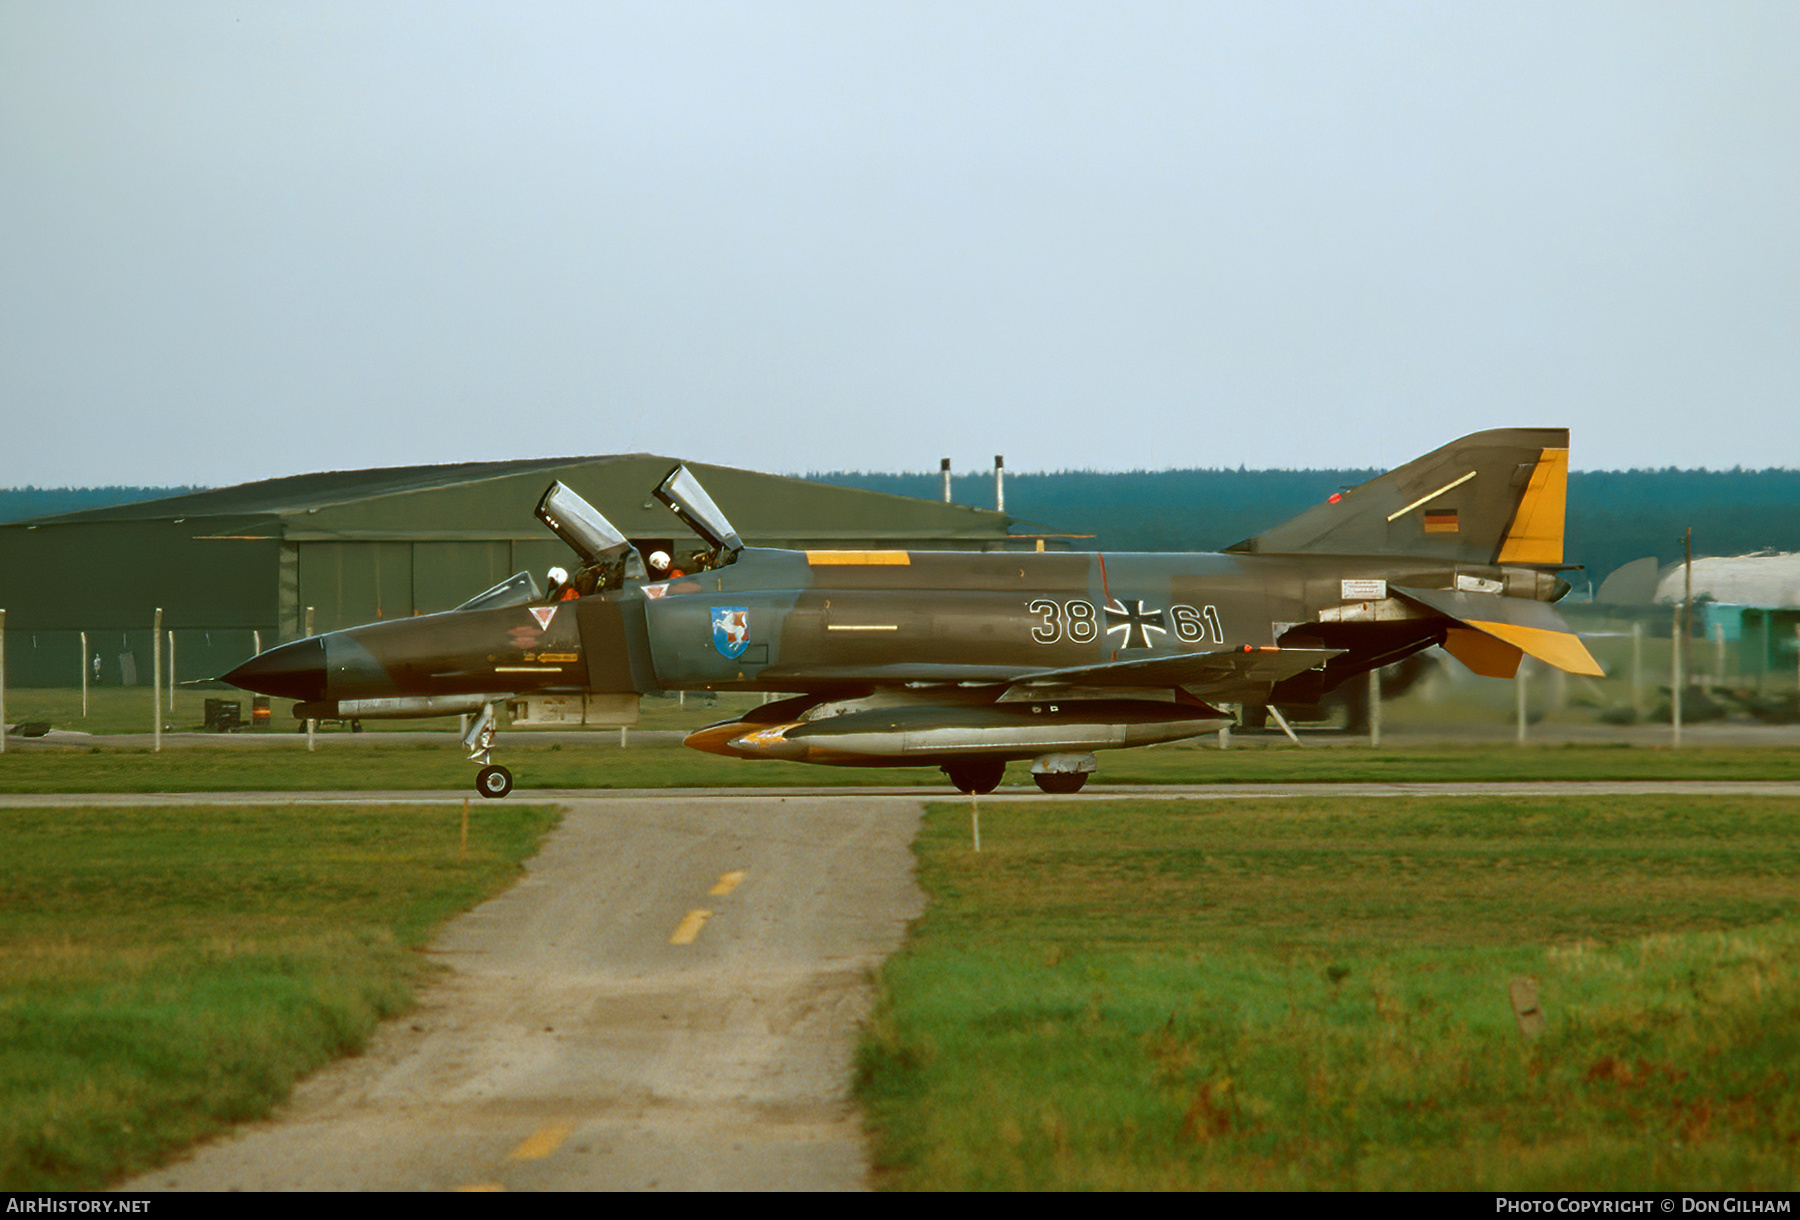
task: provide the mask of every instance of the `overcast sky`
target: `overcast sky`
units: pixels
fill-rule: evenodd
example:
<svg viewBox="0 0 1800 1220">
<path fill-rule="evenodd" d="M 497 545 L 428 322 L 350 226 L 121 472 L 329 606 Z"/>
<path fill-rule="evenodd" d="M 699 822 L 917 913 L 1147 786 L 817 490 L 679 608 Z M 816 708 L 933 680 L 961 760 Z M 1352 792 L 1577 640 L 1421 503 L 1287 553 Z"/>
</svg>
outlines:
<svg viewBox="0 0 1800 1220">
<path fill-rule="evenodd" d="M 0 485 L 229 483 L 321 468 L 647 450 L 766 470 L 978 468 L 1003 451 L 1012 470 L 1200 466 L 1390 466 L 1478 427 L 1571 425 L 1576 469 L 1800 464 L 1800 3 L 1672 3 L 871 2 L 539 3 L 0 0 Z"/>
</svg>

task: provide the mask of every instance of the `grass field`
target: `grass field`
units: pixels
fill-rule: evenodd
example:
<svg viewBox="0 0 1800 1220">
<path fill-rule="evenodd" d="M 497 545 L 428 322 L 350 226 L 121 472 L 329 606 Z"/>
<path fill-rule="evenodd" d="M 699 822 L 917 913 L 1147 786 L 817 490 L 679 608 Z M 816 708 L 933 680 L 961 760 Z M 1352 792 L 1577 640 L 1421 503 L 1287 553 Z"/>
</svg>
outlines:
<svg viewBox="0 0 1800 1220">
<path fill-rule="evenodd" d="M 1800 1178 L 1800 803 L 1789 798 L 1612 798 L 1321 800 L 984 806 L 982 852 L 970 851 L 967 803 L 934 804 L 917 848 L 930 909 L 880 977 L 885 997 L 862 1050 L 860 1083 L 884 1184 L 895 1189 L 1158 1189 L 1795 1190 Z M 1535 979 L 1548 1026 L 1535 1040 L 1521 1035 L 1508 991 L 1518 977 Z"/>
<path fill-rule="evenodd" d="M 875 1130 L 883 1184 L 897 1188 L 1154 1188 L 1793 1189 L 1800 1180 L 1800 802 L 1779 797 L 1476 798 L 1428 798 L 984 804 L 982 853 L 969 851 L 967 801 L 934 804 L 917 848 L 932 907 L 882 977 L 884 1001 L 863 1048 L 859 1087 Z M 843 769 L 727 760 L 672 746 L 618 748 L 610 734 L 590 744 L 509 746 L 500 752 L 522 789 L 508 802 L 479 802 L 469 859 L 455 858 L 453 811 L 347 806 L 284 810 L 167 808 L 0 811 L 0 1190 L 95 1186 L 227 1123 L 264 1112 L 298 1075 L 357 1046 L 378 1018 L 403 1009 L 421 968 L 414 950 L 437 920 L 504 886 L 553 815 L 520 802 L 530 788 L 888 784 L 945 790 L 936 771 Z M 1800 750 L 1503 745 L 1370 750 L 1356 743 L 1302 750 L 1265 738 L 1101 754 L 1100 783 L 1515 780 L 1800 779 Z M 11 750 L 0 758 L 0 793 L 463 789 L 473 776 L 451 733 L 440 742 L 383 742 L 374 733 L 297 748 Z M 1533 1041 L 1518 1033 L 1507 989 L 1520 976 L 1536 979 L 1549 1029 Z M 667 717 L 716 718 L 719 709 L 655 709 Z"/>
<path fill-rule="evenodd" d="M 503 814 L 475 804 L 466 854 L 460 850 L 458 809 L 419 806 L 68 808 L 0 811 L 6 857 L 0 872 L 0 1190 L 96 1189 L 232 1122 L 262 1116 L 306 1072 L 359 1047 L 380 1018 L 404 1011 L 428 966 L 416 952 L 440 921 L 508 885 L 555 817 L 547 808 L 508 804 Z"/>
</svg>

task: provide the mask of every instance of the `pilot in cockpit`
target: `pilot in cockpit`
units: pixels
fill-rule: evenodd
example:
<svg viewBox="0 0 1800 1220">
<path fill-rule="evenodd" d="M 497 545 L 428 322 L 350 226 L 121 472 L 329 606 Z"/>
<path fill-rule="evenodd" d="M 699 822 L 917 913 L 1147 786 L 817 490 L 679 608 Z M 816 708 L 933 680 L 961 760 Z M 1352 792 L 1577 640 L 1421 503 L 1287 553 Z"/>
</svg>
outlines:
<svg viewBox="0 0 1800 1220">
<path fill-rule="evenodd" d="M 580 596 L 579 590 L 570 582 L 567 570 L 560 566 L 553 566 L 548 570 L 546 578 L 547 600 L 553 602 L 571 600 Z"/>
</svg>

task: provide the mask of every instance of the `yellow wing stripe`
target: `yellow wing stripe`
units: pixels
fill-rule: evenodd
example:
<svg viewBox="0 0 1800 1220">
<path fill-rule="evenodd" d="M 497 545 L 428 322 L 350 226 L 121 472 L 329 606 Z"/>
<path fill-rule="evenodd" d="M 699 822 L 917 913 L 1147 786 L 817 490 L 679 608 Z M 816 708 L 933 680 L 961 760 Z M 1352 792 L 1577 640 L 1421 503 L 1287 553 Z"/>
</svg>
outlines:
<svg viewBox="0 0 1800 1220">
<path fill-rule="evenodd" d="M 1512 524 L 1496 558 L 1497 563 L 1560 564 L 1563 560 L 1568 452 L 1567 448 L 1545 448 L 1541 452 Z"/>
<path fill-rule="evenodd" d="M 1513 645 L 1528 654 L 1567 672 L 1600 677 L 1604 672 L 1574 633 L 1507 623 L 1465 619 L 1467 624 Z"/>
<path fill-rule="evenodd" d="M 809 565 L 816 566 L 851 565 L 873 565 L 910 566 L 910 553 L 902 550 L 808 550 L 806 554 Z"/>
</svg>

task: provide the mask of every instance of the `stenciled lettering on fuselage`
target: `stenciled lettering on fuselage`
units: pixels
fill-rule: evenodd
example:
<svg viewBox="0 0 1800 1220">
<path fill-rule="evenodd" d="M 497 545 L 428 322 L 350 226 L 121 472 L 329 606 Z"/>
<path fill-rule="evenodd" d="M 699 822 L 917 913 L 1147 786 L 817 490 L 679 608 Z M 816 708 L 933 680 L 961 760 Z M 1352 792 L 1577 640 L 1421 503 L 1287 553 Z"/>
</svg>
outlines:
<svg viewBox="0 0 1800 1220">
<path fill-rule="evenodd" d="M 728 659 L 735 659 L 742 655 L 748 646 L 748 608 L 743 606 L 713 606 L 712 611 L 712 638 L 714 646 L 718 653 Z"/>
<path fill-rule="evenodd" d="M 1034 620 L 1030 636 L 1040 644 L 1055 644 L 1064 640 L 1078 644 L 1091 643 L 1104 631 L 1113 647 L 1121 649 L 1154 647 L 1172 633 L 1177 641 L 1190 644 L 1204 643 L 1223 644 L 1225 639 L 1217 606 L 1172 605 L 1166 611 L 1146 607 L 1141 599 L 1109 599 L 1103 608 L 1081 599 L 1062 601 L 1042 597 L 1029 603 L 1027 609 Z"/>
</svg>

